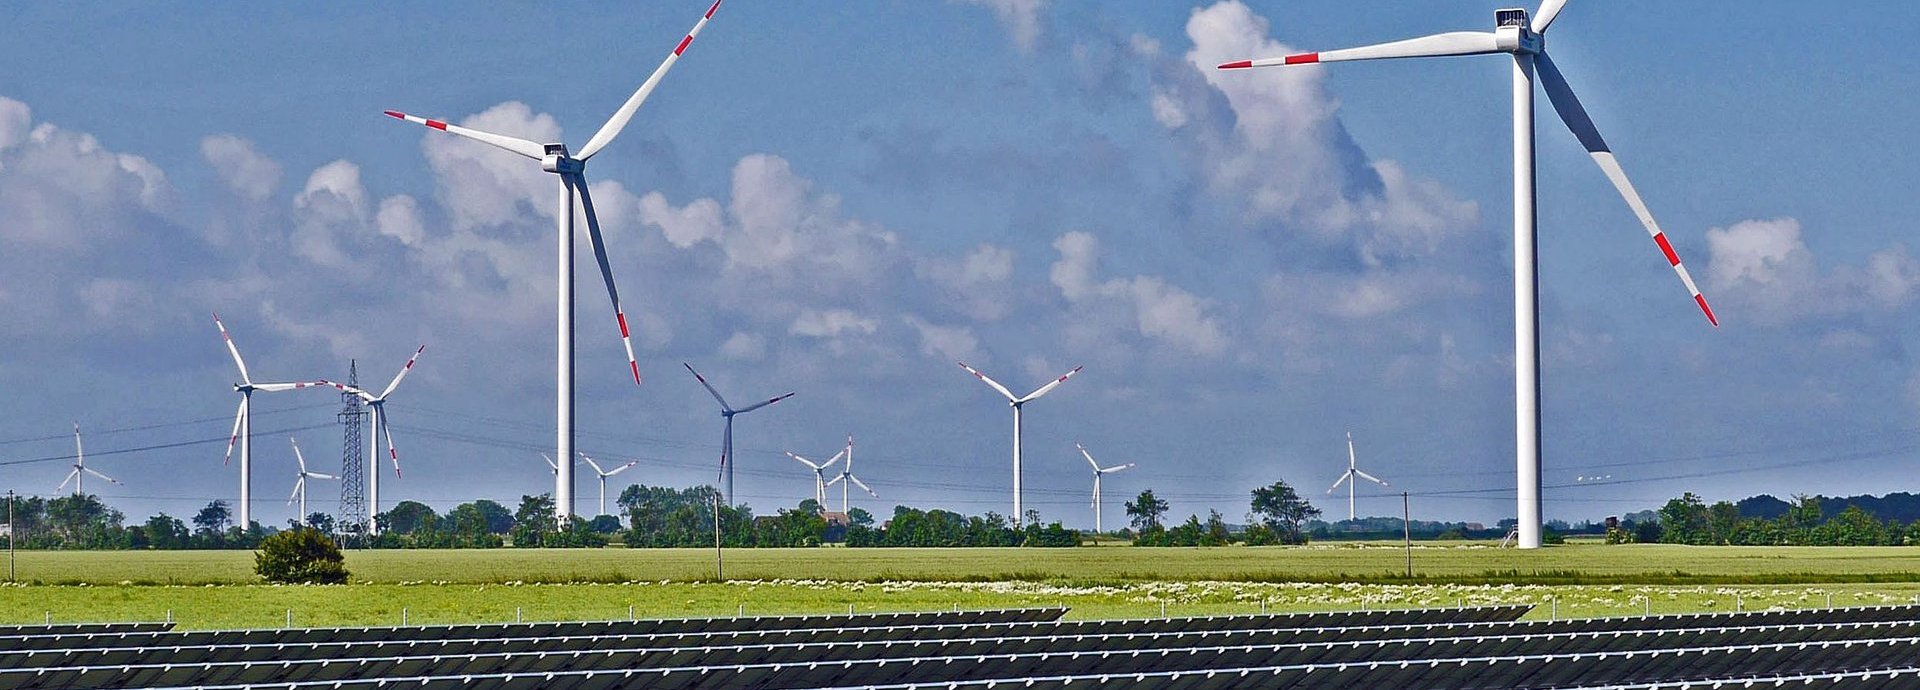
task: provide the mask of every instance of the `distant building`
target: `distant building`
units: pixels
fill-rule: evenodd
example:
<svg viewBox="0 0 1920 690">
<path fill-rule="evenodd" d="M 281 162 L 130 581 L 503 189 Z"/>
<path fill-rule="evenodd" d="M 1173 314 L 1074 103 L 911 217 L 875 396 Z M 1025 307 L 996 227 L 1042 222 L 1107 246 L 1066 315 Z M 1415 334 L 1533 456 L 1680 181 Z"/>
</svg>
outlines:
<svg viewBox="0 0 1920 690">
<path fill-rule="evenodd" d="M 820 515 L 830 527 L 846 527 L 851 525 L 851 521 L 849 516 L 846 512 L 826 511 L 822 511 Z"/>
</svg>

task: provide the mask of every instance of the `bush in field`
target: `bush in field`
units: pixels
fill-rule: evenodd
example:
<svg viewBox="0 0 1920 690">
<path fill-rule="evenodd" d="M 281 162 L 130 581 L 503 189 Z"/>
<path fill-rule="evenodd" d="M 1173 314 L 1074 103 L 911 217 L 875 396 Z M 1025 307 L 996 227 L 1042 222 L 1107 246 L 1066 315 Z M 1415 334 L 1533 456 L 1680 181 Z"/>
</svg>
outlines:
<svg viewBox="0 0 1920 690">
<path fill-rule="evenodd" d="M 270 582 L 283 583 L 340 584 L 347 582 L 349 574 L 344 565 L 344 559 L 337 545 L 320 531 L 312 529 L 296 529 L 276 533 L 263 539 L 257 552 L 255 572 Z"/>
</svg>

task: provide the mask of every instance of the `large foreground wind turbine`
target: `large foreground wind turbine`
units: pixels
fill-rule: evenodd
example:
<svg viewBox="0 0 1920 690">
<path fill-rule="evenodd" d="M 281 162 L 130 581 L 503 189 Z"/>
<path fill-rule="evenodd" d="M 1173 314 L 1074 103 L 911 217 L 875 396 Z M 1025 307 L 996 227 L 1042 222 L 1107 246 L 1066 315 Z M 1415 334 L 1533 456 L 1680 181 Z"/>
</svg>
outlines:
<svg viewBox="0 0 1920 690">
<path fill-rule="evenodd" d="M 825 510 L 826 504 L 826 490 L 827 482 L 824 477 L 825 469 L 841 459 L 845 453 L 844 449 L 824 462 L 818 463 L 790 451 L 785 452 L 789 457 L 811 468 L 816 476 L 814 497 L 817 503 L 821 506 L 821 510 Z"/>
<path fill-rule="evenodd" d="M 495 146 L 539 162 L 542 170 L 558 175 L 561 182 L 556 213 L 558 245 L 557 292 L 557 413 L 556 458 L 574 458 L 574 401 L 574 221 L 577 212 L 585 218 L 589 238 L 616 315 L 616 319 L 636 386 L 641 380 L 626 321 L 584 173 L 585 164 L 619 134 L 717 10 L 721 0 L 716 0 L 659 66 L 574 156 L 564 143 L 539 143 L 514 137 L 486 132 L 394 111 L 386 111 L 387 115 Z M 562 523 L 574 517 L 573 462 L 559 464 L 554 495 L 556 516 Z"/>
<path fill-rule="evenodd" d="M 1096 534 L 1103 532 L 1101 504 L 1101 478 L 1106 474 L 1118 472 L 1136 466 L 1131 463 L 1105 468 L 1100 467 L 1088 451 L 1080 444 L 1076 443 L 1075 446 L 1092 467 L 1093 471 L 1093 488 L 1091 504 L 1096 518 Z"/>
<path fill-rule="evenodd" d="M 299 506 L 299 512 L 298 523 L 311 527 L 308 521 L 307 494 L 307 479 L 337 479 L 338 477 L 327 474 L 309 471 L 304 461 L 304 457 L 299 448 L 295 439 L 291 437 L 289 439 L 299 467 L 298 476 L 288 503 L 292 505 L 297 499 Z"/>
<path fill-rule="evenodd" d="M 963 362 L 957 362 L 961 367 L 1005 397 L 1013 411 L 1013 440 L 1012 449 L 1013 471 L 1013 524 L 1018 527 L 1023 519 L 1022 508 L 1021 461 L 1022 410 L 1025 404 L 1043 396 L 1066 381 L 1081 370 L 1079 366 L 1049 382 L 1025 396 L 1015 396 L 1009 389 Z"/>
<path fill-rule="evenodd" d="M 735 410 L 690 364 L 683 362 L 683 365 L 713 397 L 721 405 L 721 414 L 725 420 L 722 451 L 720 459 L 720 479 L 724 484 L 723 501 L 732 501 L 734 496 L 734 459 L 732 455 L 734 416 L 746 413 L 771 405 L 793 396 L 795 392 L 790 392 Z"/>
<path fill-rule="evenodd" d="M 1556 111 L 1628 204 L 1710 323 L 1717 326 L 1717 320 L 1675 252 L 1561 73 L 1545 51 L 1544 33 L 1565 5 L 1567 0 L 1546 0 L 1531 21 L 1523 8 L 1496 11 L 1496 30 L 1452 32 L 1362 47 L 1225 63 L 1218 68 L 1227 69 L 1374 59 L 1504 53 L 1513 57 L 1514 256 L 1518 515 L 1519 547 L 1536 549 L 1541 543 L 1539 399 L 1537 232 L 1535 203 L 1533 83 L 1536 71 Z"/>
<path fill-rule="evenodd" d="M 239 525 L 246 530 L 251 524 L 251 427 L 250 420 L 251 398 L 254 392 L 275 392 L 324 385 L 324 382 L 269 383 L 254 383 L 236 346 L 218 316 L 214 313 L 214 320 L 241 376 L 241 382 L 233 384 L 234 390 L 242 395 L 235 421 L 223 463 L 231 460 L 236 441 L 240 448 L 240 490 L 238 510 Z"/>
<path fill-rule="evenodd" d="M 76 458 L 72 466 L 73 470 L 63 481 L 55 491 L 63 490 L 70 481 L 75 484 L 75 495 L 86 495 L 83 488 L 84 476 L 90 474 L 115 484 L 122 484 L 118 480 L 86 467 L 84 463 L 84 450 L 82 445 L 80 429 L 76 421 L 74 425 L 74 434 L 76 449 Z"/>
<path fill-rule="evenodd" d="M 1356 478 L 1362 478 L 1376 483 L 1382 486 L 1390 486 L 1386 482 L 1357 469 L 1357 464 L 1351 432 L 1347 432 L 1347 442 L 1349 453 L 1349 469 L 1326 491 L 1330 495 L 1344 483 L 1349 487 L 1349 521 L 1356 519 L 1354 498 Z"/>
<path fill-rule="evenodd" d="M 611 470 L 605 470 L 586 454 L 580 452 L 579 457 L 590 465 L 596 473 L 599 481 L 599 512 L 595 515 L 605 515 L 607 479 L 637 465 L 637 461 L 630 461 Z"/>
<path fill-rule="evenodd" d="M 853 437 L 849 435 L 846 447 L 843 451 L 845 458 L 840 474 L 825 485 L 829 487 L 837 483 L 842 486 L 842 496 L 841 513 L 845 514 L 849 512 L 848 489 L 847 484 L 851 483 L 857 485 L 871 496 L 878 499 L 878 495 L 872 489 L 851 472 L 851 466 L 853 455 Z"/>
<path fill-rule="evenodd" d="M 397 478 L 401 475 L 398 457 L 392 438 L 388 414 L 384 407 L 389 397 L 411 370 L 426 346 L 422 345 L 406 363 L 380 394 L 376 395 L 354 386 L 329 382 L 323 382 L 345 392 L 358 396 L 371 408 L 371 424 L 366 481 L 367 514 L 369 530 L 377 534 L 376 519 L 379 513 L 379 481 L 380 473 L 377 460 L 383 439 Z"/>
</svg>

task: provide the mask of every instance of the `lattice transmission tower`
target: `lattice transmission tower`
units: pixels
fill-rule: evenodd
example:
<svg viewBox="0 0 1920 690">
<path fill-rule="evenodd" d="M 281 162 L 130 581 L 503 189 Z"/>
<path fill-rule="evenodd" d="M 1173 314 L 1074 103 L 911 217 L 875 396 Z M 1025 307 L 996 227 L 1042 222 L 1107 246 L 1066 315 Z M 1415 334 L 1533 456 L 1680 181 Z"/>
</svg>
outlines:
<svg viewBox="0 0 1920 690">
<path fill-rule="evenodd" d="M 339 532 L 349 544 L 362 542 L 367 534 L 364 471 L 365 460 L 363 454 L 365 450 L 362 434 L 363 419 L 368 413 L 360 396 L 350 393 L 342 393 L 343 407 L 337 418 L 343 426 L 342 464 L 340 477 L 341 497 L 337 522 Z M 350 363 L 348 385 L 357 388 L 357 361 Z"/>
</svg>

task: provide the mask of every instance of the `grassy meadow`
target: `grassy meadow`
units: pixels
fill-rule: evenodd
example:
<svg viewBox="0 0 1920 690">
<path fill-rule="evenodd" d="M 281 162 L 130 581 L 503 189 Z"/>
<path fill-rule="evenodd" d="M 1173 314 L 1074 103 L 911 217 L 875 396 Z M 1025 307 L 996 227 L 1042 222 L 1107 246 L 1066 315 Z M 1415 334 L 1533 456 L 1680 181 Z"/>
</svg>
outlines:
<svg viewBox="0 0 1920 690">
<path fill-rule="evenodd" d="M 1536 618 L 1908 603 L 1920 594 L 1920 547 L 1711 547 L 1573 544 L 1526 552 L 1473 543 L 1413 548 L 1414 578 L 1406 578 L 1406 552 L 1394 544 L 1338 544 L 1297 547 L 1006 549 L 744 549 L 725 552 L 726 582 L 715 582 L 712 550 L 536 549 L 350 551 L 346 558 L 354 583 L 342 586 L 270 586 L 253 576 L 251 551 L 19 552 L 16 584 L 0 588 L 0 623 L 167 619 L 195 629 L 283 626 L 290 609 L 296 626 L 411 624 L 733 615 L 897 611 L 1063 605 L 1077 618 L 1131 617 L 1193 615 L 1526 603 L 1537 605 Z"/>
</svg>

